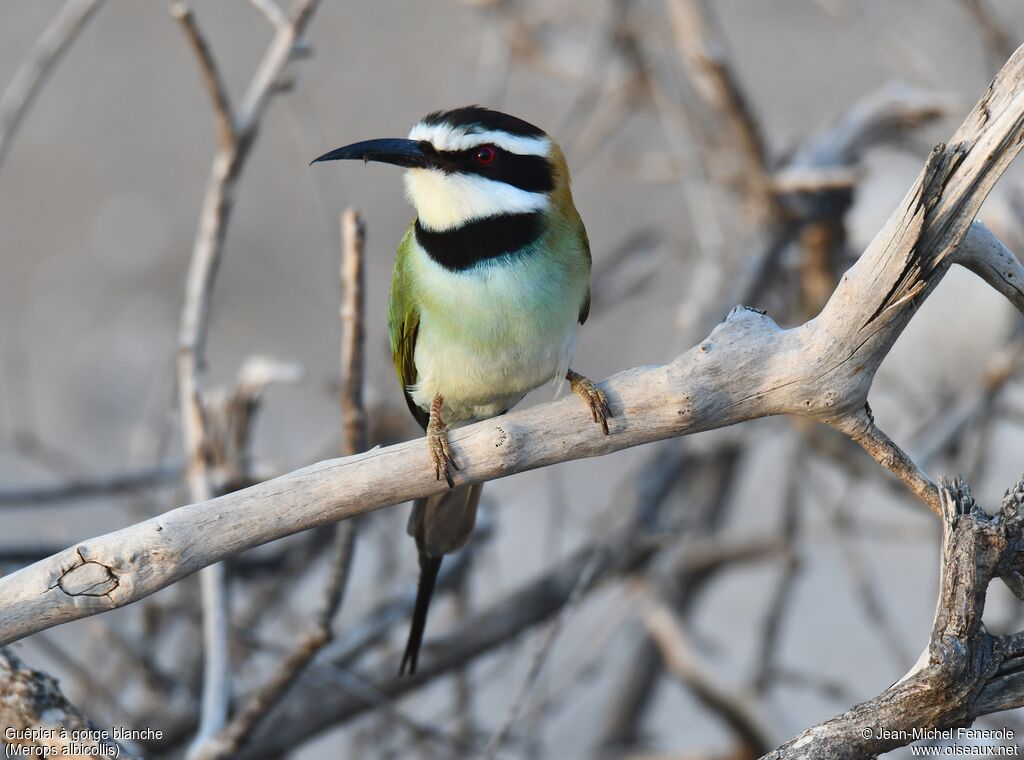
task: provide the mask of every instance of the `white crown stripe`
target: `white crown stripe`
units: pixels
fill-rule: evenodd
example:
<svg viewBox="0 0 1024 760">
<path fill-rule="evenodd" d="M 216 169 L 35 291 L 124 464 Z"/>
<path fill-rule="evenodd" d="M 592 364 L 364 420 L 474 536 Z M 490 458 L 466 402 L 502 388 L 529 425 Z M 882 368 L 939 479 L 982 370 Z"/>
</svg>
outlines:
<svg viewBox="0 0 1024 760">
<path fill-rule="evenodd" d="M 492 144 L 509 152 L 521 155 L 549 156 L 550 144 L 546 137 L 525 137 L 498 130 L 486 131 L 469 131 L 463 126 L 454 127 L 446 124 L 431 124 L 417 123 L 409 133 L 409 139 L 429 141 L 439 151 L 461 151 L 483 144 Z"/>
</svg>

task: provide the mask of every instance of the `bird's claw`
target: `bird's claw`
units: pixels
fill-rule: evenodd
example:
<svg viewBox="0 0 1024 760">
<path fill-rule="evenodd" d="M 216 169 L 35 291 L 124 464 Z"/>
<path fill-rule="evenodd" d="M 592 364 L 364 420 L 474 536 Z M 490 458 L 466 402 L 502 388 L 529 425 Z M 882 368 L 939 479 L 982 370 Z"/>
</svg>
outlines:
<svg viewBox="0 0 1024 760">
<path fill-rule="evenodd" d="M 571 370 L 566 375 L 572 391 L 586 402 L 591 412 L 593 421 L 600 424 L 604 435 L 609 435 L 608 419 L 613 416 L 608 403 L 605 393 L 589 379 Z"/>
<path fill-rule="evenodd" d="M 443 477 L 451 489 L 455 486 L 448 466 L 457 471 L 460 470 L 452 456 L 448 439 L 448 427 L 436 417 L 432 416 L 428 425 L 427 434 L 428 445 L 435 472 L 435 477 L 438 481 Z"/>
</svg>

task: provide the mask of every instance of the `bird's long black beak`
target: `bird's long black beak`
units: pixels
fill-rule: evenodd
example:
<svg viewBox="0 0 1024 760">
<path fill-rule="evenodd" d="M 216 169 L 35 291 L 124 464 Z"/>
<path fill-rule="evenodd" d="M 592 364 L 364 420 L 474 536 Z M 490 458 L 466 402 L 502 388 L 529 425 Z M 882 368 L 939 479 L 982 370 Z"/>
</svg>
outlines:
<svg viewBox="0 0 1024 760">
<path fill-rule="evenodd" d="M 383 162 L 408 168 L 426 168 L 433 165 L 432 151 L 428 151 L 429 144 L 408 139 L 392 138 L 384 138 L 365 141 L 338 148 L 316 158 L 311 163 L 336 160 L 355 160 Z"/>
</svg>

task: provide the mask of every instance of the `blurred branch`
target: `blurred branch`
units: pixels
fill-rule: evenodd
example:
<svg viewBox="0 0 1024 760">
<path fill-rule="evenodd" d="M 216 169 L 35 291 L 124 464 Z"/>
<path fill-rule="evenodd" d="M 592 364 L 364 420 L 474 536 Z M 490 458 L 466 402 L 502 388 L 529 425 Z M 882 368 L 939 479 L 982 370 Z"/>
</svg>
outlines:
<svg viewBox="0 0 1024 760">
<path fill-rule="evenodd" d="M 929 646 L 913 670 L 880 695 L 806 731 L 764 757 L 774 759 L 872 758 L 915 741 L 915 731 L 968 726 L 979 716 L 1024 705 L 1024 632 L 1005 635 L 988 634 L 982 621 L 988 584 L 996 576 L 1018 576 L 1024 563 L 1024 480 L 1008 491 L 1000 513 L 992 518 L 974 502 L 965 482 L 944 480 L 940 488 L 944 534 L 939 597 Z"/>
<path fill-rule="evenodd" d="M 832 125 L 806 140 L 784 166 L 773 174 L 772 181 L 781 203 L 773 226 L 783 232 L 782 238 L 786 243 L 796 238 L 802 251 L 801 266 L 802 313 L 807 316 L 816 315 L 827 300 L 839 278 L 847 244 L 847 214 L 853 204 L 862 162 L 868 149 L 906 139 L 912 132 L 946 115 L 950 109 L 947 100 L 895 80 L 882 86 L 859 100 Z M 769 278 L 779 259 L 768 258 L 759 279 Z M 781 254 L 783 246 L 774 250 Z"/>
<path fill-rule="evenodd" d="M 400 621 L 406 621 L 414 609 L 415 595 L 414 590 L 380 604 L 356 624 L 350 625 L 340 637 L 330 645 L 324 657 L 340 667 L 347 667 L 375 646 L 379 646 L 386 638 L 394 625 Z M 436 594 L 455 592 L 466 582 L 469 569 L 472 565 L 475 556 L 494 536 L 494 526 L 492 521 L 481 520 L 477 527 L 472 544 L 452 557 L 450 562 L 446 562 L 439 575 L 435 590 Z"/>
<path fill-rule="evenodd" d="M 119 472 L 92 477 L 85 477 L 52 484 L 9 486 L 0 489 L 0 507 L 13 507 L 30 505 L 34 507 L 57 505 L 70 501 L 122 495 L 179 482 L 184 469 L 180 463 L 169 463 L 151 468 L 134 471 Z"/>
<path fill-rule="evenodd" d="M 859 603 L 866 626 L 876 631 L 880 641 L 896 668 L 904 668 L 914 658 L 905 646 L 900 627 L 891 617 L 884 603 L 884 598 L 871 573 L 873 563 L 860 550 L 859 543 L 842 528 L 848 519 L 845 515 L 851 503 L 856 503 L 856 487 L 847 486 L 846 490 L 831 509 L 831 527 L 835 533 L 835 540 L 839 547 L 848 580 L 852 586 L 852 595 Z"/>
<path fill-rule="evenodd" d="M 105 0 L 68 0 L 36 41 L 25 59 L 20 65 L 0 98 L 0 164 L 1 166 L 9 150 L 11 142 L 29 107 L 45 81 L 64 53 Z"/>
<path fill-rule="evenodd" d="M 800 436 L 790 460 L 784 483 L 781 530 L 784 544 L 781 572 L 770 598 L 758 645 L 757 668 L 752 679 L 752 689 L 759 694 L 765 694 L 777 673 L 777 664 L 784 621 L 788 613 L 792 610 L 796 587 L 801 569 L 801 557 L 798 550 L 801 525 L 801 487 L 806 476 L 806 460 L 810 449 L 804 436 Z"/>
<path fill-rule="evenodd" d="M 218 140 L 221 150 L 229 150 L 237 138 L 234 119 L 226 87 L 207 41 L 197 24 L 194 14 L 185 3 L 176 1 L 171 4 L 171 14 L 181 25 L 197 59 L 208 94 L 210 98 L 218 133 Z"/>
<path fill-rule="evenodd" d="M 462 622 L 450 635 L 426 643 L 421 664 L 414 677 L 396 677 L 390 661 L 361 679 L 378 685 L 380 693 L 394 699 L 459 669 L 557 615 L 574 595 L 588 594 L 608 579 L 638 571 L 654 559 L 669 537 L 661 533 L 662 516 L 674 487 L 687 473 L 699 472 L 705 462 L 719 458 L 718 451 L 704 457 L 682 454 L 677 447 L 666 447 L 652 455 L 633 480 L 634 486 L 627 494 L 613 498 L 616 509 L 629 515 L 629 523 L 578 549 L 533 580 Z M 287 726 L 287 731 L 264 731 L 242 757 L 272 758 L 323 728 L 353 719 L 374 706 L 353 693 L 344 694 L 324 683 L 318 672 L 329 664 L 320 664 L 303 678 L 302 698 L 281 706 L 275 713 L 275 725 Z M 335 666 L 348 667 L 365 638 L 353 630 L 351 645 L 340 640 L 323 654 L 325 659 Z M 709 546 L 688 558 L 697 565 L 711 562 L 723 549 Z M 402 602 L 407 614 L 413 599 L 405 598 Z M 680 466 L 692 457 L 692 466 Z M 461 562 L 462 552 L 453 558 Z"/>
<path fill-rule="evenodd" d="M 601 307 L 594 310 L 605 314 L 635 294 L 642 292 L 644 288 L 658 277 L 664 276 L 665 270 L 671 263 L 664 244 L 657 232 L 651 229 L 641 229 L 630 234 L 594 265 L 591 276 L 591 289 L 593 302 Z"/>
<path fill-rule="evenodd" d="M 363 388 L 365 368 L 365 317 L 364 270 L 365 226 L 361 216 L 353 209 L 348 209 L 341 215 L 341 230 L 342 250 L 340 272 L 342 299 L 340 310 L 342 333 L 340 354 L 342 382 L 340 401 L 342 421 L 342 456 L 351 456 L 365 451 L 368 437 L 367 416 L 363 398 Z"/>
<path fill-rule="evenodd" d="M 745 200 L 748 213 L 758 224 L 778 216 L 778 204 L 768 166 L 767 153 L 759 125 L 728 61 L 721 33 L 705 0 L 666 0 L 672 29 L 677 48 L 688 69 L 690 81 L 713 115 L 717 136 L 715 142 L 718 148 L 716 159 L 723 160 L 728 156 L 730 167 L 726 174 L 734 188 Z"/>
<path fill-rule="evenodd" d="M 343 599 L 350 574 L 356 539 L 356 521 L 346 521 L 336 526 L 331 572 L 326 586 L 321 610 L 297 645 L 280 663 L 270 678 L 216 737 L 208 740 L 191 754 L 195 760 L 217 760 L 234 756 L 273 706 L 280 701 L 314 657 L 333 637 L 332 624 Z M 343 421 L 342 454 L 350 456 L 364 451 L 367 438 L 367 421 L 362 392 L 364 359 L 364 306 L 363 283 L 365 227 L 357 212 L 349 208 L 341 216 L 342 255 L 340 269 L 343 301 L 340 310 L 343 330 L 341 348 L 343 383 L 341 402 Z"/>
<path fill-rule="evenodd" d="M 947 411 L 933 420 L 916 436 L 916 440 L 911 449 L 913 459 L 925 466 L 954 444 L 976 422 L 992 415 L 997 400 L 1024 362 L 1024 329 L 1018 327 L 1016 335 L 987 362 L 979 382 L 968 389 L 947 406 Z"/>
<path fill-rule="evenodd" d="M 396 677 L 390 661 L 375 669 L 363 679 L 376 684 L 380 692 L 394 699 L 420 688 L 503 645 L 548 620 L 562 610 L 575 593 L 588 594 L 609 579 L 638 572 L 655 556 L 662 542 L 642 527 L 635 525 L 578 550 L 533 581 L 514 591 L 492 606 L 468 619 L 451 633 L 430 643 L 414 678 Z M 312 671 L 307 677 L 302 699 L 281 706 L 275 714 L 275 725 L 288 728 L 276 731 L 264 730 L 240 757 L 250 760 L 279 757 L 281 753 L 301 740 L 327 728 L 352 720 L 373 707 L 353 694 L 342 694 L 324 684 Z M 738 552 L 755 552 L 758 541 L 735 541 L 706 547 L 704 551 L 696 551 L 683 572 L 697 572 L 697 568 L 731 561 Z M 581 587 L 578 581 L 586 570 L 589 577 Z"/>
<path fill-rule="evenodd" d="M 479 36 L 478 53 L 472 89 L 477 102 L 495 104 L 500 103 L 506 89 L 516 46 L 518 41 L 522 10 L 522 4 L 516 0 L 489 0 L 484 4 L 479 5 L 483 17 L 483 28 Z"/>
<path fill-rule="evenodd" d="M 1003 247 L 982 225 L 970 223 L 985 197 L 1019 150 L 1024 129 L 1024 49 L 1009 61 L 949 144 L 935 147 L 921 175 L 872 244 L 845 276 L 819 316 L 798 328 L 782 330 L 762 312 L 739 307 L 700 344 L 666 366 L 629 369 L 604 383 L 615 415 L 610 436 L 603 436 L 580 411 L 577 398 L 567 398 L 461 428 L 450 437 L 456 458 L 462 463 L 460 482 L 475 483 L 565 461 L 603 454 L 660 439 L 696 433 L 770 415 L 794 414 L 842 429 L 906 483 L 938 514 L 940 506 L 935 484 L 874 424 L 865 406 L 875 371 L 924 301 L 955 261 L 995 255 Z M 430 466 L 422 439 L 322 463 L 234 493 L 180 508 L 106 536 L 87 541 L 0 580 L 0 641 L 8 642 L 50 626 L 128 604 L 211 563 L 277 537 L 445 490 Z M 1024 269 L 1010 256 L 998 260 L 1020 281 L 1024 280 Z M 1024 298 L 1014 295 L 1015 306 L 1024 307 Z"/>
<path fill-rule="evenodd" d="M 172 4 L 172 13 L 178 18 L 197 57 L 213 107 L 218 130 L 219 147 L 210 172 L 187 279 L 179 329 L 178 376 L 179 404 L 190 494 L 195 502 L 205 501 L 215 495 L 212 454 L 214 445 L 202 379 L 210 304 L 235 195 L 235 189 L 256 136 L 263 113 L 276 88 L 283 69 L 292 58 L 296 44 L 317 5 L 317 0 L 298 0 L 287 22 L 278 28 L 254 74 L 237 117 L 233 117 L 229 98 L 210 50 L 192 14 L 179 2 Z M 228 651 L 228 606 L 224 568 L 214 563 L 201 572 L 204 642 L 204 684 L 200 726 L 193 747 L 197 748 L 220 731 L 227 720 L 230 685 Z"/>
<path fill-rule="evenodd" d="M 279 27 L 288 22 L 287 18 L 275 0 L 250 0 L 251 4 L 264 15 L 272 26 Z"/>
<path fill-rule="evenodd" d="M 341 604 L 350 570 L 354 547 L 354 534 L 339 530 L 330 574 L 321 610 L 293 650 L 281 661 L 269 679 L 217 736 L 207 741 L 191 754 L 198 760 L 216 760 L 233 757 L 274 705 L 278 703 L 318 652 L 333 638 L 332 622 Z"/>
<path fill-rule="evenodd" d="M 988 4 L 987 0 L 961 0 L 981 34 L 987 45 L 986 56 L 993 68 L 998 67 L 1000 63 L 1012 54 L 1015 48 L 1013 38 L 1008 32 L 1005 22 L 995 16 Z"/>
<path fill-rule="evenodd" d="M 508 736 L 530 690 L 534 686 L 542 668 L 549 655 L 562 628 L 565 619 L 581 598 L 585 588 L 591 584 L 592 578 L 600 559 L 598 555 L 594 555 L 588 564 L 581 568 L 580 574 L 564 604 L 555 616 L 534 654 L 526 675 L 518 692 L 511 702 L 501 723 L 489 741 L 481 755 L 482 760 L 494 760 Z"/>
<path fill-rule="evenodd" d="M 670 673 L 693 690 L 698 699 L 723 718 L 741 741 L 742 748 L 740 757 L 756 758 L 774 746 L 774 731 L 766 717 L 759 712 L 748 695 L 731 691 L 722 684 L 722 680 L 699 655 L 692 639 L 667 604 L 658 599 L 651 590 L 640 586 L 637 594 L 641 616 L 648 632 L 655 643 Z"/>
<path fill-rule="evenodd" d="M 757 559 L 763 547 L 736 545 L 733 553 L 718 535 L 729 519 L 734 485 L 741 474 L 741 449 L 733 447 L 722 450 L 718 456 L 696 459 L 688 456 L 680 465 L 685 477 L 679 489 L 685 496 L 686 521 L 674 533 L 674 554 L 667 567 L 655 568 L 650 574 L 655 575 L 659 594 L 668 600 L 678 615 L 685 616 L 692 613 L 702 595 L 719 572 L 749 559 Z M 653 704 L 665 667 L 660 651 L 651 637 L 644 634 L 625 656 L 627 664 L 609 700 L 597 741 L 601 757 L 617 757 L 642 741 L 644 719 Z M 706 554 L 712 561 L 706 563 L 694 562 L 695 558 Z"/>
</svg>

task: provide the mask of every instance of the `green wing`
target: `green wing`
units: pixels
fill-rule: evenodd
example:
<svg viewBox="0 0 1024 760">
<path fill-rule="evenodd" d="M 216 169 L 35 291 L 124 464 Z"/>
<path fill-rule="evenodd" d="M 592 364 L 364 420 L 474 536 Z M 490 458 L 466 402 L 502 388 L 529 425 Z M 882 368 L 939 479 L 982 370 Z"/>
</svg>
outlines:
<svg viewBox="0 0 1024 760">
<path fill-rule="evenodd" d="M 585 324 L 590 312 L 591 304 L 591 293 L 589 287 L 584 301 L 581 307 L 578 317 L 578 323 L 581 325 Z"/>
<path fill-rule="evenodd" d="M 409 409 L 421 426 L 426 429 L 429 419 L 429 414 L 415 404 L 407 388 L 417 382 L 417 374 L 414 361 L 416 342 L 420 319 L 414 292 L 414 285 L 408 269 L 408 261 L 410 254 L 414 229 L 411 225 L 399 247 L 393 272 L 390 297 L 388 308 L 388 322 L 391 348 L 395 368 Z"/>
<path fill-rule="evenodd" d="M 581 326 L 586 322 L 590 312 L 591 304 L 590 270 L 592 265 L 592 258 L 589 241 L 585 227 L 577 212 L 575 215 L 575 225 L 577 229 L 577 234 L 583 245 L 583 250 L 586 259 L 588 272 L 587 278 L 588 284 L 585 299 L 581 307 L 578 317 L 578 322 Z"/>
</svg>

